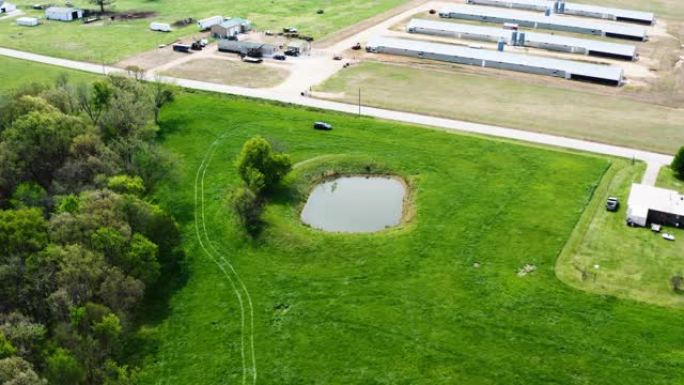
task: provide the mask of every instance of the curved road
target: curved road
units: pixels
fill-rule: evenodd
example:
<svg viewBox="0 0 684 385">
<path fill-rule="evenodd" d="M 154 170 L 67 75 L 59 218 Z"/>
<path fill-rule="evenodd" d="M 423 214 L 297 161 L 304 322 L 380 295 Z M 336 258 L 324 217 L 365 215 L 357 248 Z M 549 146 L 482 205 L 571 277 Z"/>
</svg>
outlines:
<svg viewBox="0 0 684 385">
<path fill-rule="evenodd" d="M 192 80 L 167 77 L 159 77 L 161 81 L 187 88 L 281 102 L 295 105 L 354 114 L 360 113 L 366 116 L 407 123 L 434 127 L 452 131 L 465 132 L 581 151 L 624 158 L 640 160 L 647 163 L 648 167 L 643 179 L 644 184 L 654 185 L 661 167 L 671 164 L 672 156 L 628 148 L 569 138 L 502 127 L 441 118 L 411 113 L 368 107 L 361 107 L 342 103 L 309 98 L 295 93 L 277 90 L 261 90 L 230 86 Z M 124 70 L 113 67 L 50 57 L 6 48 L 0 48 L 0 55 L 82 71 L 101 74 L 124 73 Z"/>
</svg>

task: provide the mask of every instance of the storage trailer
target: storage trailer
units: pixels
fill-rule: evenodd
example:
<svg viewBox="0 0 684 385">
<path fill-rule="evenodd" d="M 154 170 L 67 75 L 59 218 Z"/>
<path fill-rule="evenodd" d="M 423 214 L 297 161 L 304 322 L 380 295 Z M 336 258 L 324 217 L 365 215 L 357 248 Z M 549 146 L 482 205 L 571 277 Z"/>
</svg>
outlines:
<svg viewBox="0 0 684 385">
<path fill-rule="evenodd" d="M 623 60 L 638 60 L 637 48 L 632 45 L 613 43 L 595 40 L 575 38 L 550 34 L 531 32 L 525 32 L 516 30 L 439 21 L 416 19 L 412 19 L 407 26 L 407 32 L 450 37 L 468 40 L 499 42 L 502 38 L 507 45 L 530 47 L 554 51 L 579 54 Z"/>
<path fill-rule="evenodd" d="M 623 70 L 615 66 L 592 64 L 530 55 L 478 49 L 439 43 L 394 38 L 376 37 L 369 42 L 366 48 L 367 52 L 406 56 L 432 60 L 506 70 L 585 81 L 609 85 L 618 86 L 622 84 L 624 79 Z"/>
<path fill-rule="evenodd" d="M 554 15 L 547 16 L 534 13 L 475 6 L 454 4 L 444 8 L 439 13 L 440 17 L 502 24 L 507 23 L 515 23 L 522 27 L 562 31 L 638 41 L 648 41 L 647 29 L 639 26 L 627 25 L 590 20 L 583 20 Z"/>
<path fill-rule="evenodd" d="M 223 16 L 214 16 L 208 18 L 199 20 L 197 23 L 198 27 L 200 31 L 205 31 L 211 29 L 213 26 L 218 25 L 224 22 L 224 20 L 225 20 Z"/>
</svg>

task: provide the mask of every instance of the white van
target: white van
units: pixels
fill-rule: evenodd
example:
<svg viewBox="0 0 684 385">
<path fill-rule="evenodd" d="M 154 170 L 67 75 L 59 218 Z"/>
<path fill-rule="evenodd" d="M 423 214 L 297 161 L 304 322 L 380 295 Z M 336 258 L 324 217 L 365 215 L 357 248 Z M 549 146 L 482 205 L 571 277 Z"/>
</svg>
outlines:
<svg viewBox="0 0 684 385">
<path fill-rule="evenodd" d="M 163 23 L 153 22 L 150 25 L 150 30 L 154 31 L 165 32 L 171 32 L 172 30 L 171 26 L 167 23 Z"/>
</svg>

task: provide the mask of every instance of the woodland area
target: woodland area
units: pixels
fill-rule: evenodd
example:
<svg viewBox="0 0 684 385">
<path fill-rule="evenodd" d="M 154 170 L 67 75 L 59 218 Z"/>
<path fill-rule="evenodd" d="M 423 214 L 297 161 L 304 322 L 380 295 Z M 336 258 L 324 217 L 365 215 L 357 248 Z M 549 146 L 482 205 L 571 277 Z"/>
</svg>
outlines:
<svg viewBox="0 0 684 385">
<path fill-rule="evenodd" d="M 51 384 L 96 384 L 119 385 L 135 383 L 136 370 L 127 365 L 125 346 L 136 330 L 142 304 L 158 295 L 166 281 L 182 270 L 183 256 L 180 233 L 174 219 L 150 199 L 159 180 L 169 177 L 172 160 L 157 143 L 159 132 L 156 122 L 160 108 L 173 99 L 173 91 L 160 83 L 144 83 L 128 77 L 111 77 L 88 84 L 72 85 L 64 75 L 51 86 L 31 85 L 0 98 L 0 383 L 16 385 Z"/>
</svg>

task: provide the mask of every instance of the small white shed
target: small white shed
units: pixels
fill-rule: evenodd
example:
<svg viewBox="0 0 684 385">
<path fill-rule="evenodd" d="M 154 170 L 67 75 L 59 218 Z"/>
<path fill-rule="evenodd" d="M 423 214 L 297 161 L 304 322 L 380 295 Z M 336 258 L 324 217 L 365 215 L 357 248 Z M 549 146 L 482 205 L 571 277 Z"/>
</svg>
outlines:
<svg viewBox="0 0 684 385">
<path fill-rule="evenodd" d="M 83 10 L 77 8 L 61 7 L 50 7 L 45 10 L 45 15 L 48 20 L 67 21 L 71 21 L 79 19 L 83 17 Z"/>
<path fill-rule="evenodd" d="M 34 17 L 20 17 L 16 19 L 16 24 L 20 26 L 34 27 L 39 25 L 39 19 Z"/>
<path fill-rule="evenodd" d="M 150 30 L 154 31 L 163 32 L 171 32 L 172 30 L 170 24 L 166 23 L 153 22 L 151 23 L 150 24 Z"/>
</svg>

